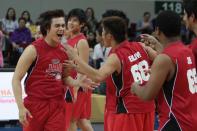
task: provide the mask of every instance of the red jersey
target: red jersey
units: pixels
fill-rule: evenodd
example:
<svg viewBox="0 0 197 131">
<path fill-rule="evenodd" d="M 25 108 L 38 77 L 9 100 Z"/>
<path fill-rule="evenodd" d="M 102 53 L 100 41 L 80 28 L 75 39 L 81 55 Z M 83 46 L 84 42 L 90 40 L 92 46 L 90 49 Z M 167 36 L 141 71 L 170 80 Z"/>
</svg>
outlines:
<svg viewBox="0 0 197 131">
<path fill-rule="evenodd" d="M 64 60 L 68 59 L 67 55 L 64 50 L 64 47 L 60 44 L 59 43 L 57 47 L 52 47 L 47 44 L 43 38 L 41 38 L 31 44 L 35 47 L 37 54 L 37 55 L 36 59 L 31 66 L 28 71 L 28 74 L 25 83 L 25 89 L 27 96 L 27 98 L 44 99 L 54 98 L 58 97 L 62 97 L 63 99 L 64 93 L 64 87 L 62 78 L 63 72 L 63 68 L 62 64 Z"/>
<path fill-rule="evenodd" d="M 195 38 L 189 46 L 190 49 L 192 49 L 195 59 L 196 63 L 196 67 L 197 65 L 197 38 Z"/>
<path fill-rule="evenodd" d="M 87 40 L 86 39 L 86 37 L 82 34 L 80 34 L 74 37 L 75 38 L 68 39 L 67 43 L 71 46 L 73 47 L 77 46 L 78 42 L 83 39 Z M 74 70 L 72 70 L 71 76 L 75 79 L 77 75 L 77 72 Z"/>
<path fill-rule="evenodd" d="M 194 57 L 191 50 L 182 44 L 183 43 L 179 41 L 170 44 L 164 49 L 163 54 L 165 54 L 169 56 L 174 64 L 176 65 L 176 70 L 174 76 L 171 80 L 165 82 L 158 96 L 158 104 L 160 124 L 159 130 L 179 131 L 197 131 L 197 93 L 196 95 L 197 90 L 196 83 L 197 85 L 196 71 Z"/>
<path fill-rule="evenodd" d="M 130 92 L 131 84 L 134 82 L 140 81 L 142 85 L 143 84 L 149 79 L 150 75 L 145 73 L 144 70 L 149 69 L 151 62 L 147 54 L 143 48 L 139 43 L 133 42 L 131 43 L 127 41 L 124 41 L 114 50 L 109 54 L 115 53 L 118 57 L 121 63 L 121 73 L 117 74 L 117 72 L 115 72 L 110 76 L 107 78 L 106 99 L 106 107 L 107 111 L 113 112 L 116 113 L 139 113 L 150 112 L 154 110 L 154 101 L 145 102 L 138 97 L 134 95 Z"/>
<path fill-rule="evenodd" d="M 77 46 L 78 42 L 83 39 L 87 40 L 86 39 L 86 38 L 82 33 L 78 35 L 73 38 L 68 39 L 67 42 L 70 46 L 74 47 Z M 68 88 L 66 92 L 66 94 L 65 98 L 67 102 L 72 102 L 73 100 L 73 92 L 71 88 Z M 77 74 L 76 70 L 72 70 L 71 73 L 72 78 L 75 79 L 76 79 L 77 75 Z M 82 90 L 81 87 L 79 90 L 83 91 Z"/>
</svg>

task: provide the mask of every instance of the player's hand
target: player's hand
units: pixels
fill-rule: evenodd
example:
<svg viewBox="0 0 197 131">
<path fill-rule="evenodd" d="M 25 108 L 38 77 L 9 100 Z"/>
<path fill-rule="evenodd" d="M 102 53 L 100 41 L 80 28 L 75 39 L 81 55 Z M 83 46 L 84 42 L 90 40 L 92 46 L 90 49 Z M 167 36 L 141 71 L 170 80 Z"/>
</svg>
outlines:
<svg viewBox="0 0 197 131">
<path fill-rule="evenodd" d="M 29 111 L 23 106 L 24 107 L 19 108 L 19 120 L 22 125 L 25 126 L 29 124 L 28 119 L 29 118 L 33 118 L 33 117 Z"/>
<path fill-rule="evenodd" d="M 133 82 L 131 86 L 130 91 L 132 94 L 136 95 L 136 91 L 139 86 L 140 82 Z"/>
<path fill-rule="evenodd" d="M 142 70 L 146 73 L 144 74 L 151 74 L 151 69 Z"/>
<path fill-rule="evenodd" d="M 63 45 L 68 56 L 70 60 L 73 60 L 78 57 L 77 51 L 72 47 L 70 45 L 66 44 Z"/>
<path fill-rule="evenodd" d="M 77 70 L 77 66 L 73 60 L 65 60 L 63 64 L 63 68 L 64 66 L 65 68 L 71 70 L 69 69 L 73 69 Z"/>
<path fill-rule="evenodd" d="M 156 57 L 158 54 L 158 52 L 153 49 L 152 48 L 148 46 L 144 46 L 143 48 L 145 49 L 148 54 L 149 58 L 153 61 Z"/>
<path fill-rule="evenodd" d="M 77 78 L 77 83 L 78 87 L 81 87 L 85 90 L 89 90 L 87 89 L 94 90 L 94 88 L 99 86 L 99 84 L 92 81 L 91 79 L 87 78 L 87 76 L 83 75 L 81 75 L 81 76 Z"/>
<path fill-rule="evenodd" d="M 160 51 L 161 50 L 163 46 L 161 44 L 155 37 L 148 34 L 141 34 L 140 36 L 142 40 L 143 43 L 147 46 L 148 46 L 157 51 Z"/>
</svg>

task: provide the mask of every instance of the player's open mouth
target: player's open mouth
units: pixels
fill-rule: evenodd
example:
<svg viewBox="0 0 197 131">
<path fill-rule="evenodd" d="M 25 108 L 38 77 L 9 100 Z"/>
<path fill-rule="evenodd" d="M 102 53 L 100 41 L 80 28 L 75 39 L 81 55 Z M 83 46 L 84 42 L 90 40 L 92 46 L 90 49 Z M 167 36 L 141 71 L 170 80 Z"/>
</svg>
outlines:
<svg viewBox="0 0 197 131">
<path fill-rule="evenodd" d="M 57 36 L 61 38 L 63 35 L 64 34 L 57 34 Z"/>
</svg>

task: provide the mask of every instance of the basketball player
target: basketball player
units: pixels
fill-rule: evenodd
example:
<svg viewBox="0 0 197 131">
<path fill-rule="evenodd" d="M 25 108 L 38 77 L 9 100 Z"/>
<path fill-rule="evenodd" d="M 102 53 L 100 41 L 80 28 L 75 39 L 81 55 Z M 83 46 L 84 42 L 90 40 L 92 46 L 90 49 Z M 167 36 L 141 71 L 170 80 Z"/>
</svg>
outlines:
<svg viewBox="0 0 197 131">
<path fill-rule="evenodd" d="M 135 42 L 128 42 L 126 34 L 127 34 L 127 26 L 125 22 L 126 21 L 119 17 L 106 17 L 102 22 L 103 28 L 102 37 L 104 41 L 104 46 L 108 47 L 112 47 L 110 54 L 107 59 L 105 63 L 97 70 L 91 67 L 86 63 L 80 59 L 74 51 L 74 49 L 69 46 L 65 46 L 67 52 L 70 58 L 74 60 L 77 65 L 76 65 L 71 61 L 66 61 L 65 66 L 73 66 L 76 70 L 85 74 L 93 80 L 99 82 L 106 80 L 107 84 L 106 89 L 106 104 L 104 125 L 105 131 L 152 131 L 154 123 L 154 101 L 146 102 L 142 101 L 137 97 L 131 94 L 130 89 L 131 84 L 135 81 L 140 80 L 143 85 L 149 78 L 149 74 L 147 74 L 143 71 L 149 68 L 151 62 L 147 54 L 143 48 L 139 43 Z"/>
<path fill-rule="evenodd" d="M 66 114 L 66 125 L 70 125 L 69 130 L 70 131 L 76 131 L 78 126 L 79 127 L 84 131 L 93 131 L 93 129 L 90 122 L 91 110 L 91 90 L 85 91 L 81 88 L 78 90 L 75 88 L 70 87 L 68 91 L 67 89 L 66 95 L 66 99 L 68 100 L 68 99 L 69 95 L 71 98 L 72 99 L 70 99 L 73 104 L 71 104 L 67 100 L 66 106 L 68 112 Z M 69 38 L 67 41 L 68 44 L 75 48 L 76 52 L 77 51 L 80 58 L 87 63 L 88 63 L 89 57 L 89 46 L 87 41 L 86 38 L 83 33 L 81 33 L 83 27 L 86 23 L 86 15 L 84 11 L 82 9 L 76 8 L 77 9 L 72 9 L 68 14 L 66 23 L 68 31 L 69 31 Z M 74 70 L 72 70 L 71 74 L 74 79 L 81 76 L 82 75 L 78 73 Z M 71 118 L 67 117 L 72 114 Z M 74 100 L 72 100 L 73 97 L 70 96 L 73 96 L 74 94 Z M 71 120 L 71 123 L 68 122 Z"/>
<path fill-rule="evenodd" d="M 41 23 L 40 27 L 43 38 L 38 39 L 25 49 L 18 62 L 14 73 L 12 82 L 13 90 L 18 107 L 19 111 L 19 121 L 22 123 L 24 131 L 65 131 L 65 122 L 62 120 L 65 119 L 64 94 L 64 83 L 75 87 L 84 86 L 82 87 L 88 86 L 87 81 L 83 83 L 83 78 L 77 80 L 73 80 L 70 76 L 66 76 L 67 71 L 63 69 L 62 63 L 66 59 L 68 59 L 63 47 L 60 43 L 61 38 L 64 33 L 65 26 L 64 13 L 62 10 L 52 10 L 42 13 L 40 16 Z M 23 101 L 22 96 L 21 81 L 24 76 L 27 71 L 27 76 L 25 82 L 25 91 L 27 95 Z"/>
<path fill-rule="evenodd" d="M 197 130 L 197 109 L 196 111 L 197 102 L 196 88 L 197 81 L 195 63 L 194 57 L 191 50 L 184 46 L 180 39 L 181 19 L 179 15 L 171 11 L 165 11 L 160 13 L 156 19 L 156 30 L 155 32 L 157 37 L 162 44 L 163 48 L 162 52 L 156 57 L 151 67 L 151 73 L 149 81 L 145 85 L 141 85 L 138 83 L 133 83 L 131 90 L 136 95 L 145 100 L 153 100 L 157 96 L 158 100 L 159 120 L 159 131 L 192 131 Z"/>
<path fill-rule="evenodd" d="M 194 32 L 197 37 L 197 0 L 185 0 L 183 1 L 184 11 L 184 15 L 183 19 L 185 22 L 187 29 L 188 29 Z M 189 48 L 191 48 L 193 52 L 195 57 L 195 61 L 197 62 L 197 38 L 195 38 L 189 46 Z"/>
</svg>

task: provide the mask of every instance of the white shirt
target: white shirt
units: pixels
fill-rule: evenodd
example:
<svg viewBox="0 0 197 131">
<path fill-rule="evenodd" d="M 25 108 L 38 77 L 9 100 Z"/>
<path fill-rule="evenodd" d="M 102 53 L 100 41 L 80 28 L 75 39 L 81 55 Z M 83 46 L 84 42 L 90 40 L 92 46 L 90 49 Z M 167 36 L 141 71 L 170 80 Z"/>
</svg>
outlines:
<svg viewBox="0 0 197 131">
<path fill-rule="evenodd" d="M 14 21 L 5 19 L 4 17 L 2 20 L 2 22 L 3 30 L 10 33 L 11 32 L 13 32 L 17 27 L 18 29 L 18 24 L 17 20 Z"/>
<path fill-rule="evenodd" d="M 107 48 L 103 46 L 101 48 L 101 44 L 99 43 L 97 44 L 96 44 L 94 48 L 93 57 L 91 57 L 95 60 L 99 59 L 100 58 L 104 59 L 102 60 L 105 61 L 108 56 L 111 49 L 111 47 Z"/>
</svg>

